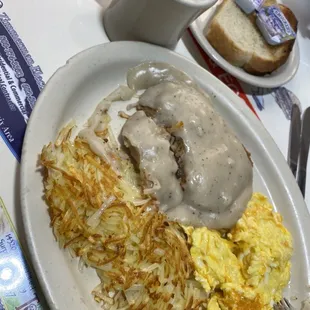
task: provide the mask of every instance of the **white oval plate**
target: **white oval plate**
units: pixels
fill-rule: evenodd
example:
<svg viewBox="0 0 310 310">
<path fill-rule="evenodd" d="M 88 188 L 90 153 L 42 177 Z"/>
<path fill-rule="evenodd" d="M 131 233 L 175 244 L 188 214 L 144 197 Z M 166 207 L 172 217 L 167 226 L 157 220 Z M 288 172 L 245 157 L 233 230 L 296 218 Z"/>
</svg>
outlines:
<svg viewBox="0 0 310 310">
<path fill-rule="evenodd" d="M 308 260 L 309 256 L 310 217 L 298 187 L 282 155 L 270 136 L 259 121 L 239 97 L 234 94 L 231 90 L 204 69 L 169 50 L 143 43 L 131 42 L 116 42 L 97 46 L 82 52 L 72 58 L 52 76 L 40 96 L 33 111 L 27 128 L 23 147 L 21 171 L 21 198 L 26 235 L 34 266 L 50 307 L 63 310 L 72 309 L 98 309 L 90 293 L 99 281 L 94 272 L 89 269 L 80 274 L 77 267 L 77 260 L 71 259 L 65 251 L 59 249 L 49 226 L 49 218 L 46 205 L 43 198 L 42 172 L 38 166 L 38 156 L 43 146 L 49 142 L 54 140 L 60 128 L 72 119 L 76 119 L 79 126 L 83 125 L 100 101 L 120 84 L 126 83 L 126 71 L 139 63 L 152 60 L 170 63 L 192 76 L 213 98 L 216 107 L 252 154 L 255 167 L 254 189 L 265 193 L 284 217 L 285 224 L 293 235 L 295 249 L 294 253 L 291 283 L 285 295 L 298 297 L 296 305 L 300 306 L 300 301 L 306 297 L 310 270 Z M 116 113 L 118 109 L 124 109 L 124 103 L 115 103 L 111 115 L 115 132 L 119 131 L 121 122 Z"/>
<path fill-rule="evenodd" d="M 263 76 L 256 76 L 248 73 L 242 69 L 231 64 L 222 57 L 211 45 L 204 34 L 205 29 L 207 28 L 218 6 L 222 2 L 219 0 L 218 3 L 198 17 L 190 26 L 191 31 L 198 42 L 203 49 L 212 59 L 216 64 L 232 75 L 246 83 L 257 86 L 267 88 L 274 88 L 285 84 L 291 80 L 295 75 L 298 69 L 300 60 L 299 47 L 296 39 L 293 49 L 286 63 L 270 74 Z"/>
</svg>

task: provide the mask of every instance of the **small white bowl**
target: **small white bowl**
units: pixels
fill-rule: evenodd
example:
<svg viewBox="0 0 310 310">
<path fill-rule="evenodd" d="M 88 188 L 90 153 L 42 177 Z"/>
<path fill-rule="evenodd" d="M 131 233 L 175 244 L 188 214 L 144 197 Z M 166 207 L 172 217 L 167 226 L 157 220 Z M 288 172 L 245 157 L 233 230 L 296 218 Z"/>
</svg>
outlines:
<svg viewBox="0 0 310 310">
<path fill-rule="evenodd" d="M 293 49 L 286 63 L 282 66 L 270 74 L 263 76 L 257 76 L 248 73 L 242 69 L 231 64 L 227 61 L 214 49 L 205 36 L 204 33 L 205 28 L 209 25 L 216 10 L 221 1 L 218 2 L 218 3 L 198 17 L 191 25 L 190 28 L 194 36 L 200 45 L 216 64 L 232 75 L 244 82 L 253 85 L 266 88 L 275 88 L 287 83 L 294 77 L 298 69 L 300 60 L 299 48 L 297 40 L 296 41 Z"/>
</svg>

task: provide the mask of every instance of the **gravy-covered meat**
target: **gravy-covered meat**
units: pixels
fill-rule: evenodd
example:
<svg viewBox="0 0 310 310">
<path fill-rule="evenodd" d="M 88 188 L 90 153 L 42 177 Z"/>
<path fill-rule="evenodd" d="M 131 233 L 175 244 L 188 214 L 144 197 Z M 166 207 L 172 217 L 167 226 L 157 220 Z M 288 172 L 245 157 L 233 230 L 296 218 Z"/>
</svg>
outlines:
<svg viewBox="0 0 310 310">
<path fill-rule="evenodd" d="M 179 213 L 185 219 L 184 212 L 189 212 L 188 217 L 193 225 L 205 225 L 211 228 L 228 228 L 234 225 L 241 216 L 252 194 L 252 183 L 253 175 L 251 163 L 243 146 L 221 117 L 215 110 L 209 97 L 201 91 L 185 83 L 179 82 L 163 82 L 147 89 L 140 98 L 139 105 L 154 110 L 153 119 L 158 125 L 169 128 L 173 127 L 173 136 L 182 139 L 185 147 L 184 153 L 181 157 L 185 178 L 183 204 L 174 208 L 169 209 L 168 214 L 172 217 L 179 220 Z M 196 211 L 196 220 L 192 220 L 193 207 Z M 182 126 L 176 127 L 180 122 Z"/>
<path fill-rule="evenodd" d="M 147 117 L 143 111 L 138 111 L 129 118 L 124 125 L 121 133 L 123 137 L 125 146 L 129 148 L 130 153 L 137 163 L 139 167 L 141 176 L 145 183 L 144 187 L 145 193 L 152 193 L 160 202 L 162 211 L 169 209 L 177 207 L 181 202 L 183 198 L 183 193 L 179 182 L 176 177 L 178 167 L 173 154 L 170 150 L 169 135 L 164 129 L 157 126 L 153 120 Z"/>
</svg>

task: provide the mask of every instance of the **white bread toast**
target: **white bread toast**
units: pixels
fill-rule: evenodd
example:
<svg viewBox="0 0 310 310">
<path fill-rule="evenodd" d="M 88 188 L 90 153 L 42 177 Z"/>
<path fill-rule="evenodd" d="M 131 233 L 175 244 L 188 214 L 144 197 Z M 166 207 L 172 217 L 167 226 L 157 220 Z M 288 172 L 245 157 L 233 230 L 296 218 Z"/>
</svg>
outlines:
<svg viewBox="0 0 310 310">
<path fill-rule="evenodd" d="M 278 68 L 286 62 L 294 45 L 294 40 L 286 42 L 277 46 L 272 46 L 267 43 L 263 37 L 255 23 L 255 14 L 247 15 L 237 6 L 233 0 L 223 0 L 219 6 L 207 30 L 206 36 L 211 45 L 217 50 L 219 54 L 229 62 L 234 65 L 242 68 L 249 73 L 257 75 L 262 75 L 270 73 Z M 292 11 L 283 5 L 279 6 L 291 25 L 295 32 L 297 32 L 297 20 Z M 265 5 L 277 4 L 275 0 L 266 0 Z"/>
</svg>

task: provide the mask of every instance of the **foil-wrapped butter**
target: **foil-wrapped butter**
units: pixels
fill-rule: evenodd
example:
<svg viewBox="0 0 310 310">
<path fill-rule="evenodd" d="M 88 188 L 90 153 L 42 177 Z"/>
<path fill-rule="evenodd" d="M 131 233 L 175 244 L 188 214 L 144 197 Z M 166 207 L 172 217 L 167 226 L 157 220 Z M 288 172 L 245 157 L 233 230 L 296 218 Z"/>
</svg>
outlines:
<svg viewBox="0 0 310 310">
<path fill-rule="evenodd" d="M 247 14 L 249 14 L 255 11 L 255 10 L 259 10 L 262 6 L 264 2 L 264 0 L 235 0 L 235 3 Z"/>
<path fill-rule="evenodd" d="M 270 6 L 266 7 L 263 7 L 257 11 L 257 16 L 256 23 L 262 34 L 267 42 L 271 45 L 278 45 L 285 42 L 296 38 L 296 34 L 288 21 L 278 6 Z"/>
</svg>

